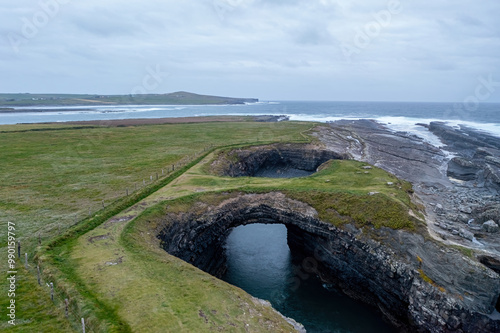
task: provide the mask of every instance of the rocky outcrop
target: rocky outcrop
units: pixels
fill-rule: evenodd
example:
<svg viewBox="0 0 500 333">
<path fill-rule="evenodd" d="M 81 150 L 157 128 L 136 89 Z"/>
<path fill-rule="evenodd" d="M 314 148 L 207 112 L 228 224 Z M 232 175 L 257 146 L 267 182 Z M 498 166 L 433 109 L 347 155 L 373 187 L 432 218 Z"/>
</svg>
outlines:
<svg viewBox="0 0 500 333">
<path fill-rule="evenodd" d="M 454 157 L 449 161 L 448 166 L 447 173 L 448 177 L 450 177 L 461 180 L 468 181 L 477 179 L 480 168 L 471 161 L 461 157 Z"/>
<path fill-rule="evenodd" d="M 248 176 L 272 176 L 273 174 L 295 174 L 297 170 L 307 171 L 312 174 L 322 164 L 331 159 L 343 159 L 345 155 L 319 148 L 313 145 L 297 144 L 276 144 L 272 145 L 260 146 L 237 149 L 221 153 L 216 160 L 212 161 L 212 168 L 216 170 L 218 175 L 235 177 Z"/>
<path fill-rule="evenodd" d="M 463 180 L 477 180 L 479 183 L 486 182 L 486 186 L 490 185 L 495 186 L 498 190 L 500 187 L 500 138 L 488 134 L 465 126 L 458 128 L 451 127 L 441 122 L 431 122 L 428 128 L 435 134 L 447 145 L 446 149 L 460 156 L 451 160 L 449 168 L 457 168 L 465 173 L 465 178 L 457 178 Z"/>
<path fill-rule="evenodd" d="M 320 129 L 317 135 L 320 140 L 327 148 L 340 154 L 345 154 L 352 158 L 378 166 L 413 184 L 413 188 L 419 199 L 426 209 L 428 226 L 431 235 L 448 244 L 457 244 L 480 251 L 485 251 L 500 260 L 500 249 L 499 234 L 489 233 L 482 229 L 482 223 L 492 219 L 498 224 L 500 213 L 500 170 L 499 166 L 500 152 L 500 138 L 466 127 L 453 127 L 440 122 L 433 122 L 429 124 L 418 124 L 428 129 L 443 142 L 438 148 L 411 134 L 391 131 L 383 125 L 371 120 L 345 120 L 334 122 Z"/>
<path fill-rule="evenodd" d="M 359 230 L 349 225 L 343 230 L 321 221 L 313 208 L 302 202 L 288 198 L 283 193 L 275 192 L 264 194 L 239 194 L 217 203 L 199 203 L 196 207 L 185 212 L 166 214 L 158 233 L 162 246 L 166 251 L 216 276 L 224 272 L 223 245 L 231 227 L 253 223 L 284 223 L 287 227 L 290 247 L 295 256 L 304 258 L 310 273 L 318 274 L 325 283 L 334 283 L 346 294 L 375 306 L 391 321 L 405 331 L 448 332 L 499 332 L 500 322 L 488 317 L 494 312 L 500 291 L 500 279 L 496 273 L 482 265 L 464 256 L 458 251 L 446 248 L 436 242 L 419 235 L 404 231 L 397 231 L 385 228 L 378 230 L 368 228 Z"/>
</svg>

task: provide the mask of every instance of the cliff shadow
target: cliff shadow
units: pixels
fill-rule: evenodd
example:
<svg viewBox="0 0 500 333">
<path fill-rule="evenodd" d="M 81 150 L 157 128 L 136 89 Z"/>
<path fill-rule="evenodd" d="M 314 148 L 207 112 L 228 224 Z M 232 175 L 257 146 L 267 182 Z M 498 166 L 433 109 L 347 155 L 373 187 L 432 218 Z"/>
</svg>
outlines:
<svg viewBox="0 0 500 333">
<path fill-rule="evenodd" d="M 274 192 L 263 194 L 247 194 L 226 200 L 215 209 L 204 206 L 203 211 L 193 214 L 172 214 L 157 235 L 164 250 L 212 275 L 221 278 L 226 271 L 226 258 L 224 245 L 228 236 L 233 229 L 239 226 L 258 223 L 265 224 L 284 224 L 287 229 L 287 241 L 293 260 L 298 268 L 294 273 L 292 284 L 300 285 L 310 275 L 318 276 L 323 283 L 328 284 L 352 298 L 374 307 L 390 322 L 406 328 L 409 322 L 407 316 L 408 300 L 405 295 L 411 288 L 412 279 L 403 280 L 391 271 L 391 267 L 381 264 L 385 258 L 377 257 L 368 251 L 363 243 L 355 239 L 353 235 L 322 222 L 316 218 L 316 211 L 306 204 L 288 198 L 282 193 Z M 393 278 L 386 278 L 392 274 Z"/>
<path fill-rule="evenodd" d="M 250 177 L 289 178 L 304 177 L 310 175 L 316 172 L 321 165 L 331 159 L 345 159 L 346 156 L 327 150 L 311 144 L 274 144 L 272 145 L 256 146 L 243 148 L 220 152 L 219 154 L 211 164 L 211 172 L 221 176 L 241 177 L 245 176 Z"/>
</svg>

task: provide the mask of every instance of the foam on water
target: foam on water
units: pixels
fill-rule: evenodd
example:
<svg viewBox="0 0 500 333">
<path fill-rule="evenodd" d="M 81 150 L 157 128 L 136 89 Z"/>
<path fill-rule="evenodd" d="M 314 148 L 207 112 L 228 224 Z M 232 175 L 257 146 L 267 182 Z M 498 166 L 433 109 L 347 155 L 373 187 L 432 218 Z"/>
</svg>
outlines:
<svg viewBox="0 0 500 333">
<path fill-rule="evenodd" d="M 358 102 L 297 102 L 275 101 L 259 101 L 259 102 L 236 105 L 125 105 L 91 105 L 47 107 L 18 107 L 20 111 L 34 110 L 34 112 L 24 112 L 0 113 L 0 124 L 93 120 L 181 117 L 231 115 L 288 115 L 292 121 L 307 121 L 326 122 L 344 119 L 352 120 L 363 119 L 374 119 L 385 125 L 391 130 L 410 133 L 437 147 L 443 146 L 442 142 L 424 127 L 415 125 L 419 123 L 428 124 L 432 121 L 443 121 L 453 126 L 465 125 L 500 137 L 500 119 L 499 115 L 500 104 L 487 105 L 474 114 L 469 114 L 469 119 L 459 120 L 440 119 L 439 116 L 447 105 L 443 104 L 421 103 L 392 103 Z M 45 109 L 50 110 L 45 112 L 38 112 Z"/>
<path fill-rule="evenodd" d="M 396 117 L 392 116 L 374 116 L 370 117 L 344 116 L 334 116 L 322 114 L 289 114 L 290 120 L 301 121 L 308 121 L 331 122 L 345 119 L 350 120 L 369 119 L 373 119 L 387 127 L 387 128 L 396 132 L 403 132 L 415 135 L 422 139 L 426 142 L 437 147 L 445 146 L 440 139 L 426 128 L 423 126 L 416 124 L 429 124 L 437 121 L 442 122 L 459 129 L 461 125 L 476 129 L 492 135 L 500 137 L 500 124 L 490 123 L 481 123 L 469 121 L 447 120 L 428 118 Z"/>
<path fill-rule="evenodd" d="M 417 124 L 428 124 L 436 119 L 422 119 L 403 117 L 380 117 L 375 120 L 387 126 L 391 130 L 398 132 L 402 132 L 412 134 L 422 139 L 426 142 L 438 148 L 444 146 L 441 140 L 434 134 L 425 127 Z"/>
</svg>

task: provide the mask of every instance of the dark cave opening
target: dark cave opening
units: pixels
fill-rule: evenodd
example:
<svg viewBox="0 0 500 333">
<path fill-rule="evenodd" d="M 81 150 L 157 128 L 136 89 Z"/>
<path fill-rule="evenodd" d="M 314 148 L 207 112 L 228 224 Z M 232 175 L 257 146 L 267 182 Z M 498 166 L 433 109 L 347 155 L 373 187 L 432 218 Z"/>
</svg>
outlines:
<svg viewBox="0 0 500 333">
<path fill-rule="evenodd" d="M 494 271 L 499 274 L 500 274 L 500 260 L 497 259 L 490 256 L 488 256 L 482 255 L 484 256 L 479 256 L 478 258 L 481 263 L 490 269 Z"/>
<path fill-rule="evenodd" d="M 298 145 L 279 144 L 273 145 L 256 147 L 234 150 L 227 153 L 227 157 L 230 162 L 226 166 L 222 172 L 225 175 L 233 177 L 240 177 L 244 176 L 249 177 L 286 178 L 304 177 L 315 173 L 322 164 L 332 159 L 342 159 L 345 157 L 336 153 L 316 147 L 304 145 Z"/>
<path fill-rule="evenodd" d="M 386 279 L 391 273 L 391 266 L 384 266 L 379 258 L 366 251 L 364 243 L 354 238 L 352 234 L 329 226 L 311 216 L 307 207 L 301 203 L 287 198 L 282 193 L 266 193 L 264 194 L 247 194 L 226 200 L 224 204 L 211 209 L 212 206 L 201 206 L 202 211 L 191 214 L 168 215 L 165 226 L 157 235 L 164 250 L 216 277 L 222 277 L 227 271 L 227 258 L 225 252 L 225 244 L 228 236 L 234 228 L 252 224 L 283 224 L 286 228 L 287 245 L 290 250 L 292 263 L 297 269 L 291 279 L 292 283 L 299 285 L 305 284 L 314 277 L 318 277 L 320 281 L 319 286 L 326 285 L 336 291 L 375 309 L 394 325 L 405 327 L 409 324 L 405 310 L 409 306 L 403 294 L 411 280 L 401 280 L 397 278 Z"/>
<path fill-rule="evenodd" d="M 325 283 L 317 276 L 324 268 L 320 266 L 320 254 L 315 255 L 304 249 L 297 241 L 304 240 L 297 232 L 303 233 L 289 225 L 279 224 L 264 224 L 257 222 L 238 226 L 230 230 L 224 245 L 227 269 L 221 279 L 245 290 L 253 296 L 270 301 L 272 305 L 286 316 L 293 318 L 303 324 L 309 333 L 324 332 L 347 331 L 352 333 L 373 332 L 396 332 L 393 327 L 383 321 L 382 315 L 376 308 L 352 299 L 344 294 L 334 285 Z M 364 319 L 361 323 L 356 316 L 363 312 Z"/>
<path fill-rule="evenodd" d="M 479 261 L 485 266 L 499 274 L 500 274 L 500 260 L 497 259 L 490 256 L 484 256 L 484 255 L 478 257 Z M 495 309 L 499 312 L 500 312 L 500 298 L 499 296 L 495 305 Z"/>
</svg>

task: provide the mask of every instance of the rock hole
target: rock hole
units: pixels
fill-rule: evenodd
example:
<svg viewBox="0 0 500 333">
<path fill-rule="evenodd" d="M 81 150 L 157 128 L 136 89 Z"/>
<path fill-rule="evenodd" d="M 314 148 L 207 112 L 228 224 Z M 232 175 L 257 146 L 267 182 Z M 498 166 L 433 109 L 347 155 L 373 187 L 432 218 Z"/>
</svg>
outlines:
<svg viewBox="0 0 500 333">
<path fill-rule="evenodd" d="M 499 274 L 500 274 L 500 260 L 497 259 L 490 256 L 479 256 L 478 258 L 481 263 L 490 269 L 494 271 Z M 496 311 L 500 312 L 500 296 L 497 300 L 495 307 Z"/>
<path fill-rule="evenodd" d="M 499 274 L 500 274 L 500 260 L 497 259 L 490 256 L 479 256 L 478 258 L 481 263 L 492 270 Z"/>
<path fill-rule="evenodd" d="M 226 176 L 237 177 L 247 176 L 252 177 L 287 178 L 305 177 L 315 173 L 320 165 L 332 159 L 342 159 L 345 157 L 336 153 L 310 145 L 303 145 L 281 144 L 279 145 L 273 145 L 245 148 L 229 151 L 220 160 L 222 167 L 221 174 Z"/>
<path fill-rule="evenodd" d="M 295 233 L 300 231 L 298 229 L 292 230 L 283 224 L 271 224 L 255 223 L 236 227 L 229 233 L 225 245 L 228 269 L 222 278 L 226 281 L 243 289 L 256 297 L 270 301 L 272 305 L 286 316 L 291 317 L 300 322 L 305 326 L 308 332 L 323 332 L 346 331 L 355 333 L 368 332 L 397 332 L 383 321 L 380 314 L 371 307 L 351 299 L 343 294 L 338 290 L 333 291 L 327 288 L 317 276 L 317 263 L 315 259 L 304 253 L 296 253 L 302 251 L 300 244 L 292 244 L 301 237 Z M 363 323 L 355 315 L 359 313 L 363 313 Z M 295 248 L 295 252 L 291 250 L 290 245 Z"/>
</svg>

